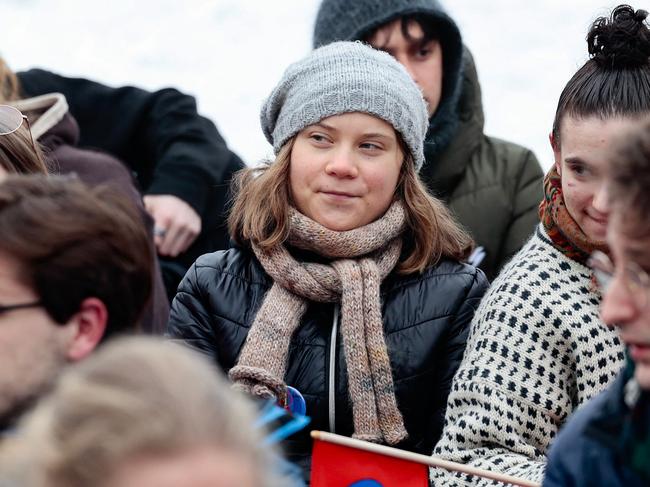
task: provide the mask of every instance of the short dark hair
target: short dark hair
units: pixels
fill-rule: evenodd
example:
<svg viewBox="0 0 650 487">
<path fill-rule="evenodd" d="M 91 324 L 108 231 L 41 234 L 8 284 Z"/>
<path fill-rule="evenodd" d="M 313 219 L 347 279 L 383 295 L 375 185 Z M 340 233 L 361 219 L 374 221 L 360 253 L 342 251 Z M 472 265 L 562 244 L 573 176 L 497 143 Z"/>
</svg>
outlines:
<svg viewBox="0 0 650 487">
<path fill-rule="evenodd" d="M 104 339 L 118 332 L 138 330 L 141 313 L 150 298 L 153 257 L 145 228 L 134 206 L 107 187 L 88 188 L 79 181 L 68 177 L 49 177 L 41 175 L 9 176 L 0 186 L 0 251 L 17 260 L 21 270 L 21 279 L 37 293 L 45 309 L 55 322 L 64 324 L 78 311 L 83 300 L 92 297 L 100 299 L 108 309 L 108 321 Z"/>
<path fill-rule="evenodd" d="M 587 36 L 588 51 L 590 58 L 574 75 L 562 91 L 558 104 L 552 130 L 554 144 L 557 148 L 560 144 L 560 128 L 563 118 L 567 115 L 577 118 L 596 116 L 603 119 L 621 116 L 628 117 L 636 117 L 650 111 L 650 31 L 645 20 L 648 14 L 645 10 L 634 10 L 630 5 L 620 5 L 614 9 L 609 17 L 600 17 L 594 21 Z"/>
<path fill-rule="evenodd" d="M 625 213 L 627 222 L 625 230 L 632 236 L 640 238 L 650 237 L 650 118 L 648 118 L 636 129 L 620 140 L 609 160 L 608 174 L 609 178 L 608 196 L 613 207 L 617 207 Z M 627 218 L 630 214 L 632 218 Z"/>
<path fill-rule="evenodd" d="M 433 40 L 439 41 L 443 53 L 442 58 L 443 67 L 442 92 L 441 102 L 445 103 L 456 92 L 461 79 L 461 68 L 463 61 L 463 48 L 461 38 L 456 25 L 445 15 L 437 16 L 424 12 L 415 12 L 387 19 L 383 24 L 378 26 L 374 25 L 368 30 L 360 34 L 360 40 L 367 42 L 376 32 L 397 19 L 399 19 L 401 32 L 406 40 L 421 47 Z M 409 27 L 414 23 L 419 26 L 423 34 L 421 38 L 415 39 L 409 31 Z M 380 49 L 384 46 L 373 46 Z M 450 109 L 455 110 L 455 106 Z"/>
<path fill-rule="evenodd" d="M 440 30 L 444 24 L 434 21 L 429 17 L 424 14 L 408 14 L 400 18 L 401 26 L 401 31 L 405 39 L 409 41 L 419 41 L 424 44 L 432 40 L 438 40 L 445 35 Z M 415 39 L 410 35 L 409 26 L 412 22 L 417 23 L 423 32 L 423 35 L 421 39 Z"/>
</svg>

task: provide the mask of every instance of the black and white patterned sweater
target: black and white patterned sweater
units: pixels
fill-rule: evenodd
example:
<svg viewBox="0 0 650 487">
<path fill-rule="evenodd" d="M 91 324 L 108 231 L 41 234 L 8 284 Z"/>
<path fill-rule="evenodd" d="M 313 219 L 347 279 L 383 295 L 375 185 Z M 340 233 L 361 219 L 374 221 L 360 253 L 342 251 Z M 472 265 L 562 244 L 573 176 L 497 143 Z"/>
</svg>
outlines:
<svg viewBox="0 0 650 487">
<path fill-rule="evenodd" d="M 569 415 L 580 405 L 604 389 L 616 377 L 624 362 L 624 350 L 615 330 L 609 329 L 599 319 L 599 296 L 594 289 L 589 268 L 570 259 L 553 246 L 540 224 L 533 236 L 497 277 L 483 299 L 474 317 L 463 361 L 454 379 L 448 402 L 443 434 L 434 451 L 434 455 L 450 460 L 541 482 L 544 473 L 547 451 L 552 440 Z M 439 469 L 431 469 L 433 486 L 493 485 L 484 479 L 451 474 Z"/>
</svg>

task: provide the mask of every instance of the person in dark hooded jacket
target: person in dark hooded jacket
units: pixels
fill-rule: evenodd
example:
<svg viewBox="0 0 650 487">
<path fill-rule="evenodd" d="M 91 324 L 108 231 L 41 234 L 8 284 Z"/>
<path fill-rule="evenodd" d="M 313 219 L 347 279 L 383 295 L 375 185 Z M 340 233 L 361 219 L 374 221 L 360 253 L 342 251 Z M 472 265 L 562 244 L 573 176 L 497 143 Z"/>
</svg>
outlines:
<svg viewBox="0 0 650 487">
<path fill-rule="evenodd" d="M 318 11 L 313 37 L 313 46 L 317 47 L 339 40 L 362 40 L 381 50 L 388 52 L 404 65 L 422 90 L 429 109 L 429 127 L 425 144 L 426 162 L 419 175 L 433 194 L 445 201 L 458 219 L 470 232 L 478 246 L 470 261 L 478 264 L 490 279 L 494 278 L 505 262 L 517 252 L 532 233 L 538 221 L 537 206 L 542 195 L 543 174 L 535 155 L 524 147 L 485 135 L 483 131 L 484 119 L 479 81 L 474 62 L 468 49 L 464 47 L 458 27 L 437 0 L 323 0 Z"/>
</svg>

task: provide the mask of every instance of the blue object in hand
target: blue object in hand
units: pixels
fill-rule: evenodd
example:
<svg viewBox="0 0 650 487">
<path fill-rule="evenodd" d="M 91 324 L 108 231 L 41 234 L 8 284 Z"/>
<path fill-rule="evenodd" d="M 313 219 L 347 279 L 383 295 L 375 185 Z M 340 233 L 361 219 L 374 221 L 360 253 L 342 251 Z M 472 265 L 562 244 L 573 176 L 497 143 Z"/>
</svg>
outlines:
<svg viewBox="0 0 650 487">
<path fill-rule="evenodd" d="M 287 386 L 287 404 L 286 409 L 295 415 L 306 415 L 306 402 L 304 398 L 300 392 L 296 389 L 290 386 Z"/>
</svg>

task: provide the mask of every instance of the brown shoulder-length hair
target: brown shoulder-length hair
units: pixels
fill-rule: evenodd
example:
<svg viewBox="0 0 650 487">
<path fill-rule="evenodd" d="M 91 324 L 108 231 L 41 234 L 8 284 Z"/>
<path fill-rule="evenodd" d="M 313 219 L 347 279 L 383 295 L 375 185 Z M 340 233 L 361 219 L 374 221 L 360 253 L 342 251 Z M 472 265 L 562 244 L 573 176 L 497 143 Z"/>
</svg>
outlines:
<svg viewBox="0 0 650 487">
<path fill-rule="evenodd" d="M 290 156 L 295 138 L 291 138 L 281 149 L 274 161 L 270 161 L 259 167 L 242 169 L 236 176 L 234 182 L 234 201 L 229 217 L 229 229 L 231 237 L 240 244 L 246 245 L 252 242 L 264 249 L 272 248 L 285 242 L 289 234 L 289 206 L 292 202 L 289 181 Z M 444 257 L 459 260 L 465 259 L 473 248 L 474 242 L 467 232 L 461 228 L 444 203 L 429 194 L 416 173 L 414 161 L 399 134 L 398 140 L 405 155 L 394 199 L 403 201 L 406 211 L 406 224 L 405 241 L 407 252 L 397 268 L 400 273 L 409 274 L 421 272 Z"/>
</svg>

